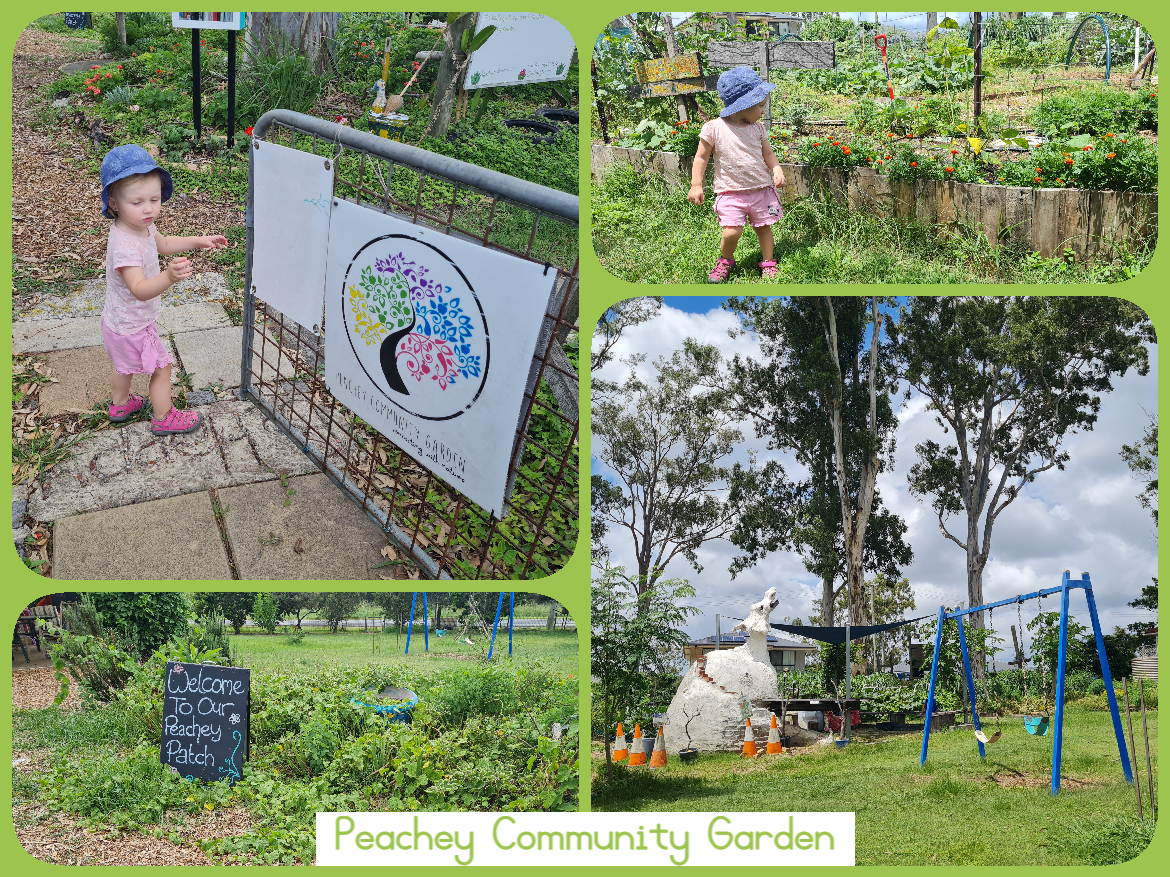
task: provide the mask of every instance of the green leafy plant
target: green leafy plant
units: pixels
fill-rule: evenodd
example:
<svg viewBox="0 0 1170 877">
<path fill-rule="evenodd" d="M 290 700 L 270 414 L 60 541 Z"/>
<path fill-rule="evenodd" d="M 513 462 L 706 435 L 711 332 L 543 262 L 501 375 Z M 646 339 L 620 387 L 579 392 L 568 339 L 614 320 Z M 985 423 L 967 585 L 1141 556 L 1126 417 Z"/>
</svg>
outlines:
<svg viewBox="0 0 1170 877">
<path fill-rule="evenodd" d="M 252 618 L 266 633 L 271 635 L 275 632 L 279 618 L 277 603 L 270 594 L 261 592 L 256 595 L 252 611 Z"/>
</svg>

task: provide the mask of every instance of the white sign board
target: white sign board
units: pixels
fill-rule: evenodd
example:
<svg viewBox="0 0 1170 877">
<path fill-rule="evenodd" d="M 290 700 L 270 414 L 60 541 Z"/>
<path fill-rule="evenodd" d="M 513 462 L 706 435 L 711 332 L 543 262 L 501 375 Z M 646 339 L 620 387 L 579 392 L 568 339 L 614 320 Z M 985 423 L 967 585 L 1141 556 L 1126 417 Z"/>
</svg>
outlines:
<svg viewBox="0 0 1170 877">
<path fill-rule="evenodd" d="M 254 166 L 254 235 L 252 281 L 257 296 L 299 324 L 319 334 L 324 296 L 333 180 L 332 163 L 329 158 L 263 141 L 251 143 Z"/>
<path fill-rule="evenodd" d="M 245 28 L 247 12 L 208 12 L 202 13 L 172 12 L 172 28 L 203 29 L 241 30 Z"/>
<path fill-rule="evenodd" d="M 566 78 L 575 46 L 572 35 L 559 21 L 543 15 L 521 12 L 480 12 L 476 24 L 476 33 L 494 24 L 497 29 L 480 49 L 474 52 L 464 82 L 465 88 L 473 89 L 533 82 L 561 81 Z"/>
<path fill-rule="evenodd" d="M 532 360 L 555 277 L 541 265 L 444 235 L 339 199 L 333 199 L 325 301 L 327 328 L 325 346 L 326 384 L 337 399 L 426 468 L 493 515 L 502 516 L 510 460 Z"/>
</svg>

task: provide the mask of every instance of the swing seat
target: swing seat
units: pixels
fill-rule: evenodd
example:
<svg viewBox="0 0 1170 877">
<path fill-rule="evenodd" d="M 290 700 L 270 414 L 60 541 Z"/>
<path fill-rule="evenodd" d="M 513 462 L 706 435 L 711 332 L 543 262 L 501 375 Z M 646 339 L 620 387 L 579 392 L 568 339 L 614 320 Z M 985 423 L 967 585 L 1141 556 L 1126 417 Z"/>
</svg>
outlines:
<svg viewBox="0 0 1170 877">
<path fill-rule="evenodd" d="M 994 734 L 989 737 L 980 729 L 975 731 L 975 736 L 980 743 L 987 744 L 991 744 L 997 742 L 1000 738 L 1003 732 L 997 730 Z"/>
<path fill-rule="evenodd" d="M 1049 727 L 1049 716 L 1033 716 L 1025 718 L 1025 728 L 1030 735 L 1043 737 L 1047 735 Z"/>
</svg>

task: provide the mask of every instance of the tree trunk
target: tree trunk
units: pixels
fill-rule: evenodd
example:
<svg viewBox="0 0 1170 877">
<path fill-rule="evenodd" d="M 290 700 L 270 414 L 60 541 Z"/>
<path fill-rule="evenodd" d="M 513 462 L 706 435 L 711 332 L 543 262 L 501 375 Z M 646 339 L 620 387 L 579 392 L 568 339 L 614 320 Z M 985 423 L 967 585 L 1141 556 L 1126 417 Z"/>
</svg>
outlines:
<svg viewBox="0 0 1170 877">
<path fill-rule="evenodd" d="M 127 46 L 126 23 L 125 12 L 120 12 L 116 14 L 116 27 L 118 39 L 121 46 Z"/>
<path fill-rule="evenodd" d="M 678 55 L 678 51 L 676 39 L 670 12 L 661 13 L 668 57 L 674 57 Z M 676 98 L 679 121 L 684 122 L 688 121 L 687 106 L 686 98 L 682 95 L 677 95 Z"/>
<path fill-rule="evenodd" d="M 332 62 L 332 45 L 337 33 L 339 16 L 338 12 L 255 12 L 249 14 L 247 22 L 245 64 L 249 58 L 271 54 L 283 55 L 292 54 L 302 55 L 309 59 L 314 73 L 322 75 L 328 71 Z"/>
<path fill-rule="evenodd" d="M 834 591 L 834 578 L 831 576 L 826 576 L 822 578 L 821 625 L 827 627 L 834 626 L 835 620 Z"/>
<path fill-rule="evenodd" d="M 551 631 L 555 630 L 557 612 L 560 605 L 555 600 L 551 602 L 550 607 L 546 621 L 546 630 Z"/>
<path fill-rule="evenodd" d="M 927 22 L 926 22 L 928 31 L 938 26 L 938 12 L 926 12 Z"/>
<path fill-rule="evenodd" d="M 424 135 L 426 137 L 445 137 L 450 125 L 452 112 L 459 88 L 459 81 L 463 75 L 466 56 L 459 48 L 463 33 L 473 26 L 475 13 L 465 13 L 448 26 L 446 43 L 443 48 L 443 55 L 432 95 L 432 108 L 430 121 Z"/>
</svg>

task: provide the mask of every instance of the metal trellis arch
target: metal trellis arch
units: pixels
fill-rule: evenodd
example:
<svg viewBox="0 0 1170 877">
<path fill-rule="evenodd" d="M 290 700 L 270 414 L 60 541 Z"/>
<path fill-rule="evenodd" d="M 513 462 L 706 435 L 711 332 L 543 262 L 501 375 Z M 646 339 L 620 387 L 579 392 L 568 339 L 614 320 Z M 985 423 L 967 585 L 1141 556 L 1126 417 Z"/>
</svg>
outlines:
<svg viewBox="0 0 1170 877">
<path fill-rule="evenodd" d="M 1111 75 L 1111 45 L 1108 25 L 1100 15 L 1094 14 L 1088 14 L 1078 25 L 1070 40 L 1068 52 L 1066 56 L 1066 69 L 1070 66 L 1072 53 L 1077 43 L 1078 37 L 1084 25 L 1091 19 L 1095 18 L 1100 24 L 1104 33 L 1106 45 L 1106 69 L 1105 80 L 1109 82 Z"/>
</svg>

